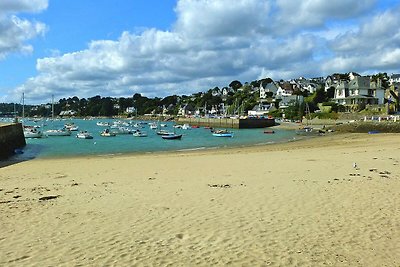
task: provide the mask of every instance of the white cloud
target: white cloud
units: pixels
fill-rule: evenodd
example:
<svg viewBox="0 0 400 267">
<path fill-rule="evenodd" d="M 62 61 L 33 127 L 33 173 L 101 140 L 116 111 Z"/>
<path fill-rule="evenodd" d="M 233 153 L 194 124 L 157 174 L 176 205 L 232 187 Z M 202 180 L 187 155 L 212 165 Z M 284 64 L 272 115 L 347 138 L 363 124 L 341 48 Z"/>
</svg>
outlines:
<svg viewBox="0 0 400 267">
<path fill-rule="evenodd" d="M 44 10 L 47 9 L 48 5 L 48 0 L 1 0 L 0 5 L 0 15 L 2 14 L 13 13 L 13 14 L 21 12 L 39 12 Z"/>
<path fill-rule="evenodd" d="M 396 7 L 388 11 L 367 17 L 356 28 L 339 35 L 334 39 L 330 41 L 329 46 L 333 54 L 333 58 L 325 60 L 323 68 L 327 71 L 347 71 L 352 68 L 360 72 L 364 72 L 370 70 L 392 72 L 398 72 L 400 65 L 399 59 L 400 35 L 400 19 L 398 15 L 400 11 L 400 7 Z"/>
<path fill-rule="evenodd" d="M 288 31 L 302 29 L 305 27 L 321 27 L 325 26 L 326 22 L 331 19 L 342 19 L 353 18 L 372 8 L 376 1 L 377 0 L 337 0 L 333 1 L 319 0 L 304 0 L 295 2 L 291 0 L 277 0 L 276 4 L 280 14 L 278 15 L 280 27 L 290 28 Z"/>
<path fill-rule="evenodd" d="M 28 80 L 15 91 L 19 95 L 23 91 L 29 89 L 30 98 L 38 100 L 47 99 L 52 93 L 58 97 L 90 97 L 95 95 L 126 96 L 141 93 L 150 96 L 164 96 L 172 94 L 187 94 L 206 90 L 215 86 L 225 86 L 233 80 L 250 81 L 267 76 L 277 79 L 286 79 L 302 76 L 308 77 L 326 75 L 338 71 L 354 71 L 361 72 L 369 70 L 399 68 L 399 63 L 394 60 L 399 54 L 400 27 L 396 10 L 377 13 L 372 11 L 374 0 L 340 0 L 336 1 L 310 0 L 300 1 L 295 4 L 288 0 L 265 1 L 257 0 L 220 1 L 202 0 L 179 0 L 176 7 L 177 20 L 170 31 L 162 31 L 155 29 L 146 29 L 139 33 L 123 32 L 118 40 L 93 40 L 85 50 L 37 60 L 37 68 L 39 75 Z"/>
<path fill-rule="evenodd" d="M 43 23 L 31 21 L 17 17 L 15 14 L 22 12 L 38 12 L 47 8 L 47 0 L 2 0 L 0 3 L 0 60 L 5 58 L 10 53 L 15 52 L 30 53 L 33 51 L 33 47 L 25 42 L 45 33 L 47 27 Z"/>
</svg>

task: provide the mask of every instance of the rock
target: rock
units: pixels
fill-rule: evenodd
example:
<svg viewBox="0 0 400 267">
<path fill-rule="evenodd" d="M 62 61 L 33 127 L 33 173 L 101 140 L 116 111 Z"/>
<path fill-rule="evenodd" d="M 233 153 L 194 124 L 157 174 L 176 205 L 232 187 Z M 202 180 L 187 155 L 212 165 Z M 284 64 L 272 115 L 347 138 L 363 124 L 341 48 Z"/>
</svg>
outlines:
<svg viewBox="0 0 400 267">
<path fill-rule="evenodd" d="M 39 198 L 39 201 L 43 201 L 48 200 L 55 199 L 59 197 L 59 195 L 50 195 L 48 196 L 44 196 Z"/>
</svg>

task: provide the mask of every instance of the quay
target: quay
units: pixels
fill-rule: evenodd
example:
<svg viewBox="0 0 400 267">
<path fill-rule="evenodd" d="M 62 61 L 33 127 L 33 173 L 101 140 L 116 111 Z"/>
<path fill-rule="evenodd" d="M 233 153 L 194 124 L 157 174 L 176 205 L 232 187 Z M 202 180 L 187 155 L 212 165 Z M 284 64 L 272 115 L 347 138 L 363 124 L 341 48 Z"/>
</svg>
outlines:
<svg viewBox="0 0 400 267">
<path fill-rule="evenodd" d="M 5 159 L 9 157 L 14 154 L 16 149 L 24 147 L 26 145 L 25 136 L 24 138 L 23 128 L 21 123 L 10 123 L 8 124 L 0 124 L 0 159 Z"/>
<path fill-rule="evenodd" d="M 263 128 L 268 127 L 275 126 L 275 119 L 271 118 L 247 118 L 243 119 L 229 118 L 198 118 L 194 117 L 192 118 L 179 118 L 175 121 L 179 124 L 184 124 L 186 123 L 191 125 L 195 125 L 203 127 L 205 126 L 219 128 L 234 128 L 238 129 L 257 128 Z"/>
</svg>

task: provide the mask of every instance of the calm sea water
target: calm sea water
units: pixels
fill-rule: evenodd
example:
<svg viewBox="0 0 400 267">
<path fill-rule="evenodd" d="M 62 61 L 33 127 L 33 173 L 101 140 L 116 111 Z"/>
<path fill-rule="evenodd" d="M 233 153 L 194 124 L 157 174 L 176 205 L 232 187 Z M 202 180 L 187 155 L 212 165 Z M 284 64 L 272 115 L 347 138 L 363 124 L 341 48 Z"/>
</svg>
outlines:
<svg viewBox="0 0 400 267">
<path fill-rule="evenodd" d="M 105 127 L 96 125 L 97 122 L 107 122 L 112 123 L 117 120 L 87 120 L 75 119 L 73 120 L 47 121 L 44 126 L 42 122 L 27 121 L 24 125 L 37 125 L 41 126 L 40 130 L 53 129 L 62 127 L 67 123 L 73 123 L 79 126 L 79 130 L 86 130 L 93 134 L 94 139 L 80 139 L 76 138 L 76 132 L 72 132 L 71 136 L 53 136 L 37 139 L 26 139 L 27 145 L 24 149 L 24 153 L 19 157 L 30 158 L 44 158 L 84 156 L 91 155 L 103 155 L 170 151 L 191 150 L 212 148 L 235 147 L 282 142 L 290 141 L 295 139 L 296 135 L 294 131 L 276 129 L 274 134 L 263 134 L 264 129 L 233 129 L 234 138 L 214 137 L 209 129 L 199 128 L 193 128 L 189 130 L 179 129 L 175 129 L 176 133 L 183 134 L 182 140 L 164 140 L 151 129 L 148 124 L 144 124 L 144 128 L 140 129 L 148 133 L 148 137 L 135 137 L 131 134 L 122 134 L 115 137 L 103 137 L 99 134 Z M 167 122 L 167 127 L 161 128 L 173 132 L 173 122 Z M 137 123 L 139 121 L 129 121 L 119 120 L 123 122 Z"/>
</svg>

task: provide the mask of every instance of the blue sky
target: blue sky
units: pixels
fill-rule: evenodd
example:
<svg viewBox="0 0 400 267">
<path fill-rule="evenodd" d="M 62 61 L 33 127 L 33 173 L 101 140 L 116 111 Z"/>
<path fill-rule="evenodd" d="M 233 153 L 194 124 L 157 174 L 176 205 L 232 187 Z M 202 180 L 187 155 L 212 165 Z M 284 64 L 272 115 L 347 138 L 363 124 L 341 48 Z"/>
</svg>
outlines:
<svg viewBox="0 0 400 267">
<path fill-rule="evenodd" d="M 333 73 L 354 71 L 363 74 L 373 74 L 379 72 L 400 73 L 400 2 L 392 0 L 338 0 L 334 1 L 316 0 L 304 0 L 300 2 L 292 0 L 214 0 L 134 0 L 83 0 L 58 1 L 54 0 L 0 0 L 0 102 L 19 102 L 23 91 L 29 104 L 49 102 L 52 94 L 57 98 L 67 97 L 116 96 L 131 96 L 137 92 L 150 97 L 174 94 L 188 94 L 207 90 L 216 86 L 222 87 L 237 79 L 243 82 L 269 77 L 276 79 L 325 76 Z"/>
</svg>

